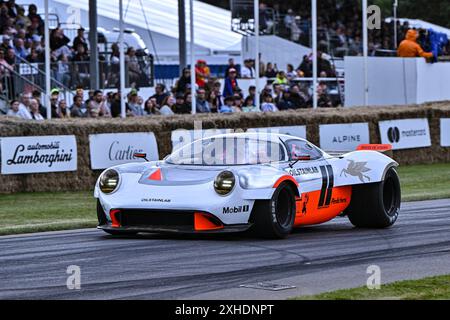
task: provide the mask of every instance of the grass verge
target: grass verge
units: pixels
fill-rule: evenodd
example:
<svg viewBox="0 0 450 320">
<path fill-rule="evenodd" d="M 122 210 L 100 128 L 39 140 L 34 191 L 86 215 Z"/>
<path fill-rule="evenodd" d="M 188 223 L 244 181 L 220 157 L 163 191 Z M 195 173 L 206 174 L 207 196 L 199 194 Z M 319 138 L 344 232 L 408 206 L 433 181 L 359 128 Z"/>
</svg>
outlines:
<svg viewBox="0 0 450 320">
<path fill-rule="evenodd" d="M 56 192 L 54 193 L 22 193 L 6 195 L 0 195 L 0 235 L 81 228 L 96 226 L 96 203 L 91 192 Z M 403 201 L 424 200 L 443 198 L 450 198 L 450 163 L 444 164 L 421 165 L 398 167 L 402 186 L 402 195 Z"/>
<path fill-rule="evenodd" d="M 95 227 L 97 222 L 96 213 L 96 203 L 91 192 L 55 192 L 53 193 L 21 193 L 5 195 L 0 195 L 0 235 L 46 231 L 50 231 L 91 227 Z"/>
<path fill-rule="evenodd" d="M 450 198 L 450 163 L 443 163 L 441 164 L 423 165 L 401 166 L 397 169 L 400 177 L 402 190 L 402 201 L 428 200 L 435 199 Z"/>
<path fill-rule="evenodd" d="M 311 296 L 303 296 L 291 298 L 295 300 L 373 300 L 377 299 L 382 300 L 425 300 L 450 299 L 450 275 L 430 277 L 417 280 L 410 280 L 394 282 L 386 285 L 382 285 L 380 289 L 375 289 L 371 290 L 366 287 L 362 287 L 351 289 L 347 289 L 334 291 Z"/>
</svg>

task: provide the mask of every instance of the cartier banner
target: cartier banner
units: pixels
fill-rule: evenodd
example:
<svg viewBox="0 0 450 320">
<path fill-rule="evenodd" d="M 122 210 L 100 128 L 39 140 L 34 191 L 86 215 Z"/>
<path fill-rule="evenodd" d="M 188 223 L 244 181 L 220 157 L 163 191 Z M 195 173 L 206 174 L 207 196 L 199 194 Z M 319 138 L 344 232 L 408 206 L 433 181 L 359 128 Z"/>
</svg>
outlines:
<svg viewBox="0 0 450 320">
<path fill-rule="evenodd" d="M 146 133 L 140 132 L 138 133 L 123 133 L 97 134 L 89 135 L 91 168 L 94 169 L 103 169 L 112 166 L 126 163 L 144 161 L 141 159 L 137 159 L 133 157 L 133 153 L 147 153 L 147 160 L 159 160 L 158 149 L 154 133 L 150 132 Z"/>
</svg>

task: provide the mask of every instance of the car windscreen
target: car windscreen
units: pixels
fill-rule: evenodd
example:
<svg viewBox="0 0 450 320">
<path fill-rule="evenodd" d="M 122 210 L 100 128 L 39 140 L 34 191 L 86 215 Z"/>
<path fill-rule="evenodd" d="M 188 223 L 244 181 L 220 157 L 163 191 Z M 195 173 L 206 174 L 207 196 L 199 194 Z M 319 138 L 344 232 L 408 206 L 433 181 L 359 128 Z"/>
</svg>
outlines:
<svg viewBox="0 0 450 320">
<path fill-rule="evenodd" d="M 175 150 L 166 160 L 167 163 L 181 165 L 201 165 L 212 166 L 235 165 L 243 165 L 258 164 L 283 161 L 285 157 L 284 150 L 281 143 L 254 138 L 242 137 L 218 137 L 199 140 Z"/>
</svg>

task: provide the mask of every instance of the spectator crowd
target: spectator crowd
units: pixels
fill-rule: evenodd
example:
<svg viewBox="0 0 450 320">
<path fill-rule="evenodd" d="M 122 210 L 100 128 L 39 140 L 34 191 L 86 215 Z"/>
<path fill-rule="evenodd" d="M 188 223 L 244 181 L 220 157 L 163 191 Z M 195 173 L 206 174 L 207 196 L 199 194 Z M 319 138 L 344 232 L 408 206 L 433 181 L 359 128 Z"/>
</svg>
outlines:
<svg viewBox="0 0 450 320">
<path fill-rule="evenodd" d="M 37 65 L 39 69 L 43 69 L 45 53 L 44 22 L 35 4 L 28 5 L 27 10 L 15 3 L 15 0 L 0 0 L 0 92 L 6 95 L 11 99 L 17 96 L 19 90 L 14 87 L 13 74 L 18 74 L 17 66 L 21 63 L 28 63 Z M 80 26 L 75 37 L 71 40 L 60 26 L 50 30 L 51 73 L 55 83 L 68 88 L 89 87 L 90 81 L 90 60 L 89 43 L 86 37 L 84 28 Z M 130 86 L 148 86 L 149 80 L 147 73 L 147 64 L 140 57 L 146 54 L 142 50 L 132 47 L 128 47 L 125 53 L 125 62 Z M 117 43 L 112 43 L 110 53 L 99 54 L 99 60 L 100 80 L 104 87 L 118 87 L 119 79 L 119 48 Z M 40 79 L 36 77 L 33 81 Z"/>
<path fill-rule="evenodd" d="M 245 93 L 239 86 L 239 80 L 254 78 L 255 69 L 253 60 L 245 60 L 242 66 L 236 65 L 233 59 L 230 59 L 222 81 L 212 77 L 206 61 L 198 60 L 195 67 L 196 75 L 195 93 L 196 113 L 274 112 L 292 109 L 308 108 L 312 106 L 312 89 L 310 83 L 296 81 L 299 77 L 310 76 L 312 71 L 311 56 L 306 56 L 296 69 L 289 64 L 286 71 L 277 69 L 276 65 L 269 63 L 261 65 L 261 74 L 271 79 L 262 89 L 260 95 L 260 107 L 256 107 L 256 86 L 249 86 Z M 192 112 L 192 103 L 191 72 L 190 68 L 185 68 L 173 87 L 168 88 L 162 83 L 156 84 L 154 94 L 144 99 L 138 88 L 133 88 L 126 94 L 126 117 L 137 117 L 159 115 L 188 114 Z M 121 113 L 121 95 L 119 91 L 102 92 L 101 90 L 89 90 L 86 99 L 84 89 L 80 87 L 75 92 L 71 101 L 66 101 L 63 94 L 56 88 L 51 91 L 50 101 L 52 118 L 98 118 L 119 117 Z M 39 91 L 34 91 L 30 93 L 22 93 L 18 100 L 12 99 L 7 115 L 27 119 L 42 120 L 47 117 L 47 111 L 41 102 L 41 95 Z M 317 87 L 319 107 L 332 107 L 333 105 L 328 93 L 328 88 L 326 82 L 320 82 Z M 319 58 L 319 70 L 322 77 L 334 75 L 334 70 L 326 59 Z"/>
<path fill-rule="evenodd" d="M 195 88 L 191 88 L 191 69 L 186 67 L 172 88 L 162 83 L 156 84 L 154 94 L 145 98 L 138 88 L 149 81 L 139 61 L 136 49 L 130 46 L 126 53 L 127 72 L 131 89 L 126 95 L 126 116 L 131 117 L 182 114 L 191 113 L 191 105 L 194 94 L 196 113 L 274 112 L 292 109 L 311 108 L 313 92 L 318 92 L 318 107 L 335 107 L 341 104 L 338 81 L 330 82 L 320 81 L 314 89 L 310 82 L 303 79 L 312 77 L 312 54 L 300 58 L 297 67 L 290 63 L 283 70 L 271 62 L 265 63 L 262 56 L 257 67 L 253 59 L 245 59 L 242 64 L 236 64 L 234 59 L 229 59 L 222 81 L 212 76 L 207 61 L 199 59 L 195 66 Z M 76 92 L 68 102 L 58 88 L 51 91 L 51 118 L 84 118 L 117 117 L 121 115 L 121 91 L 90 90 L 85 96 L 85 88 L 89 86 L 89 47 L 84 28 L 80 27 L 75 38 L 70 40 L 58 26 L 50 32 L 50 44 L 54 75 L 59 83 L 65 86 L 77 86 Z M 0 93 L 6 85 L 13 86 L 9 81 L 15 65 L 23 60 L 33 63 L 44 62 L 44 23 L 34 4 L 28 5 L 28 12 L 12 0 L 0 0 Z M 330 48 L 346 50 L 346 54 L 357 55 L 362 53 L 360 9 L 343 1 L 334 1 L 335 5 L 320 9 L 319 26 L 320 51 L 318 55 L 318 74 L 320 78 L 337 78 L 336 71 L 323 52 L 329 52 Z M 307 14 L 301 18 L 296 12 L 310 12 L 305 1 L 294 2 L 277 2 L 270 7 L 265 2 L 260 5 L 261 30 L 266 33 L 272 33 L 277 27 L 291 40 L 301 42 L 309 41 L 310 18 Z M 20 92 L 19 97 L 13 96 L 7 114 L 25 119 L 43 120 L 47 116 L 47 109 L 42 105 L 40 91 Z M 381 29 L 370 31 L 369 46 L 370 54 L 374 55 L 376 50 L 394 48 L 391 25 L 384 23 Z M 109 59 L 112 72 L 102 77 L 104 81 L 118 88 L 119 76 L 119 47 L 113 43 Z M 255 79 L 257 68 L 261 77 L 270 79 L 259 94 L 260 106 L 256 106 L 256 89 L 253 85 L 244 91 L 240 84 L 243 79 Z M 405 24 L 398 27 L 398 41 L 402 41 L 409 27 Z M 330 95 L 332 85 L 339 94 Z"/>
</svg>

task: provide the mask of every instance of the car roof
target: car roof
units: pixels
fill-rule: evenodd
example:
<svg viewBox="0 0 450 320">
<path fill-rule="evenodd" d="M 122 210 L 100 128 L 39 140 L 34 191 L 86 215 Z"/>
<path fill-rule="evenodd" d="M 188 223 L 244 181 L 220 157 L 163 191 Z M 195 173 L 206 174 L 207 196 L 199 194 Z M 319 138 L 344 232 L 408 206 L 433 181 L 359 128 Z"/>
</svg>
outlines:
<svg viewBox="0 0 450 320">
<path fill-rule="evenodd" d="M 279 142 L 280 138 L 284 143 L 284 141 L 292 139 L 307 141 L 307 140 L 302 138 L 285 134 L 277 133 L 270 131 L 259 131 L 257 132 L 251 132 L 231 133 L 227 133 L 214 135 L 203 138 L 203 139 L 212 138 L 250 138 L 254 139 L 270 141 L 275 142 Z"/>
</svg>

